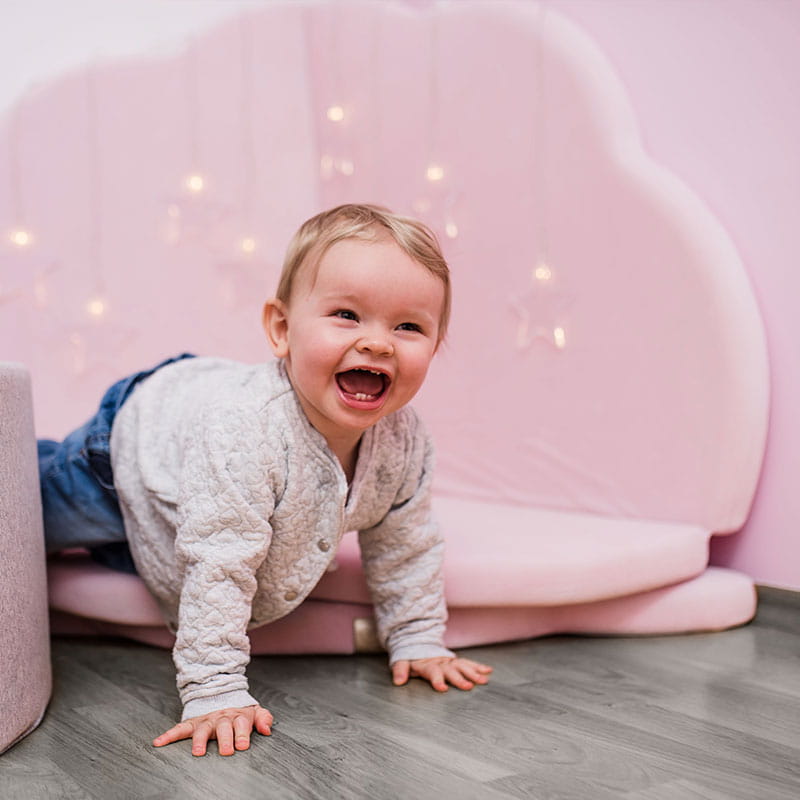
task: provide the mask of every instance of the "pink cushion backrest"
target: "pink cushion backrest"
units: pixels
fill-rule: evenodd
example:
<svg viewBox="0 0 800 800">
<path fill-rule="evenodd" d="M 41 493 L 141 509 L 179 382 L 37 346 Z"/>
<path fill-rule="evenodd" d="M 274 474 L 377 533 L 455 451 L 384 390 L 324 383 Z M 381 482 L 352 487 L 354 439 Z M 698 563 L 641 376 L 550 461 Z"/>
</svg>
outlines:
<svg viewBox="0 0 800 800">
<path fill-rule="evenodd" d="M 761 319 L 743 266 L 726 232 L 693 193 L 645 155 L 631 108 L 614 72 L 589 39 L 560 15 L 536 4 L 440 4 L 419 14 L 389 4 L 368 13 L 363 7 L 338 7 L 335 18 L 321 8 L 307 18 L 315 100 L 323 106 L 338 97 L 355 119 L 345 131 L 320 121 L 317 130 L 320 153 L 347 153 L 361 170 L 320 183 L 323 205 L 376 195 L 401 208 L 419 210 L 442 237 L 453 271 L 455 301 L 452 330 L 419 403 L 434 433 L 439 451 L 438 490 L 455 496 L 695 524 L 720 533 L 741 527 L 751 503 L 762 460 L 766 433 L 768 381 L 765 340 Z M 444 177 L 433 184 L 424 180 L 426 163 L 441 164 Z M 551 272 L 547 284 L 531 277 L 542 262 Z M 375 71 L 383 82 L 375 92 Z"/>
<path fill-rule="evenodd" d="M 556 14 L 537 15 L 535 9 L 451 8 L 440 28 L 440 45 L 453 65 L 468 57 L 468 43 L 480 40 L 487 68 L 463 74 L 454 66 L 443 75 L 448 95 L 463 101 L 446 103 L 441 113 L 442 141 L 455 143 L 451 166 L 463 200 L 455 211 L 460 233 L 451 251 L 457 298 L 450 341 L 438 360 L 422 405 L 439 443 L 439 489 L 458 496 L 698 524 L 712 531 L 732 531 L 743 523 L 754 493 L 766 436 L 768 379 L 765 341 L 761 321 L 744 268 L 728 236 L 695 195 L 645 156 L 630 107 L 608 65 L 587 39 Z M 530 277 L 541 258 L 551 271 L 548 284 Z M 563 327 L 565 347 L 558 349 L 552 327 Z M 531 337 L 537 324 L 547 336 Z"/>
<path fill-rule="evenodd" d="M 197 41 L 192 51 L 163 60 L 99 66 L 94 71 L 103 186 L 92 188 L 87 158 L 87 77 L 82 71 L 30 99 L 21 118 L 19 168 L 29 207 L 36 209 L 41 244 L 35 264 L 13 261 L 21 277 L 45 271 L 50 258 L 63 266 L 46 279 L 58 306 L 38 318 L 17 304 L 0 321 L 0 336 L 31 343 L 53 360 L 35 364 L 45 422 L 56 419 L 65 431 L 84 418 L 109 380 L 182 348 L 261 361 L 267 352 L 258 330 L 258 309 L 276 278 L 284 244 L 299 221 L 323 207 L 351 200 L 374 200 L 425 219 L 439 232 L 452 267 L 455 299 L 451 332 L 418 403 L 438 443 L 438 491 L 457 497 L 698 525 L 712 532 L 739 528 L 752 500 L 764 448 L 768 383 L 763 328 L 745 272 L 728 236 L 695 195 L 645 156 L 628 101 L 607 62 L 588 39 L 561 16 L 534 3 L 445 3 L 410 5 L 399 3 L 269 4 Z M 111 313 L 108 323 L 77 321 L 95 284 L 86 208 L 70 202 L 52 186 L 70 186 L 70 197 L 102 197 L 102 230 Z M 188 169 L 193 136 L 212 186 L 196 203 L 179 192 L 181 173 Z M 248 262 L 226 249 L 244 231 L 243 215 L 249 214 L 266 249 Z M 79 355 L 96 372 L 65 384 L 75 330 L 93 338 Z M 202 103 L 187 109 L 186 70 L 194 63 Z M 547 285 L 531 277 L 542 259 L 552 275 Z M 342 123 L 331 122 L 325 111 L 336 104 L 345 109 Z M 251 85 L 242 80 L 249 52 Z M 167 209 L 181 212 L 179 231 Z M 258 184 L 248 200 L 247 175 Z M 19 360 L 36 361 L 20 345 Z"/>
</svg>

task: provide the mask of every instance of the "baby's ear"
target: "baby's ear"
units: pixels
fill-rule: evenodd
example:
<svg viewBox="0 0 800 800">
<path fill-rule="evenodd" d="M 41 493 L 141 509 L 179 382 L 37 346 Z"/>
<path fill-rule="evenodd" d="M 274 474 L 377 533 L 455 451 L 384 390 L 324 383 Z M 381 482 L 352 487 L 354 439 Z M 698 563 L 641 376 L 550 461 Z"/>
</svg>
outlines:
<svg viewBox="0 0 800 800">
<path fill-rule="evenodd" d="M 288 354 L 288 309 L 282 301 L 276 298 L 272 298 L 266 302 L 263 310 L 262 323 L 265 333 L 275 356 L 279 358 L 285 358 Z"/>
</svg>

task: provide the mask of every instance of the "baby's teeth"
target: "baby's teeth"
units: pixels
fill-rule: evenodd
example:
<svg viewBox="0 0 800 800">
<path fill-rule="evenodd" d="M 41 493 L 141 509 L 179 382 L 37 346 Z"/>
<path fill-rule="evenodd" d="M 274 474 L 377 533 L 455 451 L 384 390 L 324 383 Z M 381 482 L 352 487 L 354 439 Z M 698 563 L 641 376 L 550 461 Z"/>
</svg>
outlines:
<svg viewBox="0 0 800 800">
<path fill-rule="evenodd" d="M 363 393 L 356 393 L 355 398 L 360 401 L 363 401 L 370 400 L 374 399 L 374 396 Z"/>
</svg>

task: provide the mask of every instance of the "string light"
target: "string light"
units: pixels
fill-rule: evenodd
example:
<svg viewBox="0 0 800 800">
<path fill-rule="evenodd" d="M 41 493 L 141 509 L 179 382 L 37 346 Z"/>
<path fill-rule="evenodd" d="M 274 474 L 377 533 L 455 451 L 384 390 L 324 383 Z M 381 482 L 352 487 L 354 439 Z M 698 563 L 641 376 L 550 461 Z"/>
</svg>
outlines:
<svg viewBox="0 0 800 800">
<path fill-rule="evenodd" d="M 553 343 L 557 349 L 562 350 L 566 347 L 566 332 L 564 328 L 560 326 L 558 326 L 553 329 Z"/>
<path fill-rule="evenodd" d="M 446 223 L 445 228 L 445 232 L 448 238 L 453 239 L 457 238 L 459 231 L 457 224 L 451 220 Z"/>
<path fill-rule="evenodd" d="M 85 308 L 88 315 L 93 318 L 98 319 L 105 317 L 108 311 L 108 302 L 101 296 L 97 295 L 89 299 L 86 304 Z"/>
<path fill-rule="evenodd" d="M 17 104 L 11 116 L 8 128 L 8 171 L 10 183 L 9 194 L 12 217 L 16 224 L 14 228 L 8 232 L 8 240 L 12 245 L 20 250 L 28 249 L 34 242 L 34 236 L 25 224 L 28 219 L 25 207 L 22 176 L 19 154 L 19 146 L 22 135 L 21 126 L 23 110 L 26 103 L 26 98 L 24 98 Z M 9 293 L 0 292 L 7 298 Z"/>
<path fill-rule="evenodd" d="M 185 182 L 186 189 L 195 194 L 201 193 L 205 187 L 205 180 L 203 176 L 198 173 L 193 173 L 186 177 Z"/>
<path fill-rule="evenodd" d="M 88 168 L 90 178 L 89 191 L 89 215 L 90 219 L 89 260 L 93 277 L 94 293 L 87 301 L 84 308 L 85 313 L 97 322 L 103 321 L 107 313 L 107 304 L 103 297 L 104 291 L 104 219 L 102 151 L 99 133 L 100 106 L 97 89 L 97 66 L 91 66 L 86 73 Z M 85 369 L 85 351 L 83 355 Z"/>
<path fill-rule="evenodd" d="M 240 248 L 242 252 L 247 253 L 252 253 L 256 250 L 257 246 L 256 240 L 251 237 L 243 237 L 240 242 Z"/>
<path fill-rule="evenodd" d="M 426 177 L 428 181 L 433 182 L 441 181 L 444 177 L 445 173 L 444 168 L 438 164 L 430 164 L 426 170 Z"/>
<path fill-rule="evenodd" d="M 541 262 L 533 269 L 533 274 L 534 280 L 540 283 L 548 283 L 552 280 L 553 274 L 551 269 L 546 263 Z"/>
<path fill-rule="evenodd" d="M 345 117 L 345 111 L 343 107 L 339 105 L 331 105 L 327 110 L 327 116 L 328 120 L 332 122 L 337 123 L 344 121 Z"/>
<path fill-rule="evenodd" d="M 11 243 L 20 248 L 25 248 L 33 244 L 33 236 L 30 231 L 20 228 L 12 231 L 9 235 L 9 239 Z"/>
</svg>

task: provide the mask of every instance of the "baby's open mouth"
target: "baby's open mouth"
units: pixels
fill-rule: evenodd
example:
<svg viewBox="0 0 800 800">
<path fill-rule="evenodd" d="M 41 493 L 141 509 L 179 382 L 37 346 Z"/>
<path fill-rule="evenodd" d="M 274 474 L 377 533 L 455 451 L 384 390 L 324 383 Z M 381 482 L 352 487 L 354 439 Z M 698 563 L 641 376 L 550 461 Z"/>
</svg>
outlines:
<svg viewBox="0 0 800 800">
<path fill-rule="evenodd" d="M 389 378 L 384 373 L 366 369 L 352 369 L 337 374 L 336 378 L 339 388 L 347 395 L 359 401 L 373 401 L 379 399 L 389 385 Z"/>
</svg>

